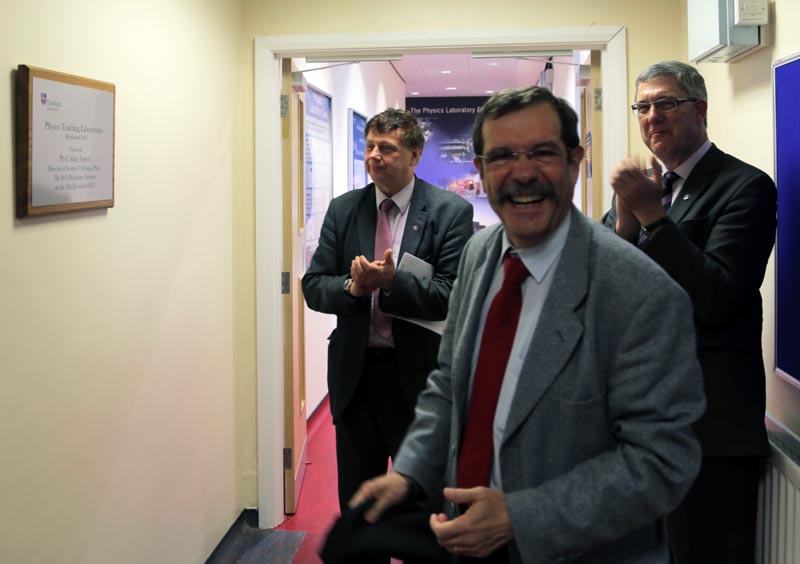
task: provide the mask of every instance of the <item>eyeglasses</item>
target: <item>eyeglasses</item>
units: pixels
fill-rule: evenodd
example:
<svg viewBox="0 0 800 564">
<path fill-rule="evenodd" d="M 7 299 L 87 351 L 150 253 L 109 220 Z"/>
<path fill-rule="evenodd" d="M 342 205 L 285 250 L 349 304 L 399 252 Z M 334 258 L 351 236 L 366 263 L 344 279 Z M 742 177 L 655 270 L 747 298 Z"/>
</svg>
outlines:
<svg viewBox="0 0 800 564">
<path fill-rule="evenodd" d="M 651 102 L 638 102 L 631 105 L 631 108 L 635 114 L 641 117 L 648 115 L 652 106 L 659 113 L 668 113 L 676 110 L 679 104 L 686 102 L 693 102 L 699 100 L 696 98 L 683 98 L 667 97 Z"/>
<path fill-rule="evenodd" d="M 543 166 L 549 166 L 560 164 L 566 155 L 568 160 L 571 151 L 570 149 L 564 150 L 552 147 L 539 147 L 522 150 L 524 151 L 513 151 L 503 148 L 490 151 L 488 154 L 476 157 L 482 161 L 489 170 L 502 170 L 510 168 L 523 154 L 528 160 Z"/>
</svg>

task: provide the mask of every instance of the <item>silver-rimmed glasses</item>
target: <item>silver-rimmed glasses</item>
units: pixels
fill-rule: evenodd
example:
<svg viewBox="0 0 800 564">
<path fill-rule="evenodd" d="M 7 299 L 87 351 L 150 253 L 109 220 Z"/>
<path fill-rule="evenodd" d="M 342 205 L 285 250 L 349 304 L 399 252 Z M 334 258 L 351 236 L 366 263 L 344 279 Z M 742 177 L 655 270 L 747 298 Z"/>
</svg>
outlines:
<svg viewBox="0 0 800 564">
<path fill-rule="evenodd" d="M 554 146 L 548 145 L 523 149 L 524 150 L 514 151 L 504 148 L 493 149 L 486 154 L 477 157 L 490 170 L 504 170 L 510 168 L 515 163 L 524 155 L 527 160 L 531 161 L 543 166 L 551 166 L 563 163 L 565 158 L 569 159 L 570 149 L 565 150 Z"/>
<path fill-rule="evenodd" d="M 699 100 L 696 98 L 684 98 L 666 97 L 650 102 L 637 102 L 631 105 L 631 108 L 635 114 L 641 117 L 648 115 L 652 106 L 659 113 L 666 113 L 674 111 L 678 108 L 679 104 L 686 102 L 693 102 Z"/>
</svg>

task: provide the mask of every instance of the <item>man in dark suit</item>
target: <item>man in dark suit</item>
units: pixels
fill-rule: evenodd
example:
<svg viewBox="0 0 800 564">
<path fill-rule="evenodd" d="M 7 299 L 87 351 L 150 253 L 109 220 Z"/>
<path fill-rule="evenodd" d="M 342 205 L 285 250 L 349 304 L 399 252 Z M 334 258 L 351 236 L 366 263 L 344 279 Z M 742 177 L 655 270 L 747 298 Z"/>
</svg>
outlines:
<svg viewBox="0 0 800 564">
<path fill-rule="evenodd" d="M 463 247 L 473 232 L 472 206 L 461 197 L 416 178 L 414 171 L 422 153 L 425 138 L 414 115 L 403 110 L 389 109 L 371 118 L 366 126 L 366 166 L 373 183 L 335 198 L 327 210 L 316 251 L 301 284 L 309 308 L 337 315 L 337 326 L 328 339 L 328 387 L 336 436 L 339 500 L 343 507 L 363 481 L 385 472 L 412 418 L 415 401 L 429 372 L 435 368 L 440 335 L 415 323 L 390 316 L 430 321 L 446 319 L 448 302 Z M 428 267 L 396 268 L 407 254 L 428 263 Z M 383 226 L 389 239 L 382 241 L 376 236 Z"/>
<path fill-rule="evenodd" d="M 709 407 L 695 428 L 704 453 L 700 475 L 681 506 L 669 519 L 669 531 L 678 564 L 754 563 L 759 467 L 769 451 L 765 427 L 765 373 L 761 347 L 762 305 L 759 290 L 774 242 L 776 223 L 776 187 L 765 173 L 719 150 L 708 138 L 706 130 L 707 94 L 703 78 L 693 67 L 673 60 L 650 65 L 638 78 L 634 114 L 638 117 L 642 138 L 654 156 L 650 158 L 651 172 L 646 172 L 633 158 L 621 162 L 611 174 L 616 201 L 603 221 L 625 239 L 637 245 L 684 288 L 692 300 L 698 352 Z M 675 177 L 670 191 L 661 179 Z"/>
<path fill-rule="evenodd" d="M 440 368 L 432 373 L 417 403 L 415 416 L 393 465 L 393 472 L 363 484 L 350 506 L 375 499 L 364 519 L 376 523 L 388 509 L 416 493 L 445 500 L 444 512 L 433 511 L 428 523 L 439 544 L 456 556 L 456 562 L 488 561 L 533 564 L 572 562 L 584 564 L 666 564 L 669 558 L 663 519 L 681 500 L 698 471 L 701 451 L 691 427 L 705 407 L 688 296 L 658 266 L 600 225 L 584 217 L 571 203 L 583 153 L 577 133 L 577 116 L 569 105 L 543 88 L 533 87 L 496 93 L 480 110 L 474 128 L 475 162 L 491 204 L 502 222 L 477 233 L 466 245 L 453 292 L 439 356 Z M 470 439 L 481 427 L 488 437 L 488 447 Z"/>
</svg>

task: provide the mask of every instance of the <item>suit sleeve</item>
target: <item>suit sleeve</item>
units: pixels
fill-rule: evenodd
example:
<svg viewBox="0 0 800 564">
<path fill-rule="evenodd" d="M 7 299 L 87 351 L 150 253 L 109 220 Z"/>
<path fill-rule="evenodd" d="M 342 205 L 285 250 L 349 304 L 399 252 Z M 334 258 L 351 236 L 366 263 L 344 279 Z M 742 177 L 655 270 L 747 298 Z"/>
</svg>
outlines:
<svg viewBox="0 0 800 564">
<path fill-rule="evenodd" d="M 698 323 L 707 327 L 724 327 L 741 309 L 741 304 L 759 290 L 774 242 L 776 222 L 776 190 L 771 178 L 759 171 L 755 175 L 743 169 L 740 175 L 745 179 L 734 179 L 734 173 L 728 173 L 726 179 L 737 184 L 709 215 L 692 219 L 685 219 L 678 224 L 668 223 L 662 226 L 642 249 L 669 273 L 689 294 Z"/>
<path fill-rule="evenodd" d="M 605 213 L 601 219 L 601 223 L 606 227 L 614 231 L 616 227 L 616 195 L 612 196 L 612 201 L 611 208 Z"/>
<path fill-rule="evenodd" d="M 307 305 L 313 310 L 324 313 L 340 315 L 354 315 L 362 307 L 369 306 L 365 302 L 370 296 L 356 298 L 347 295 L 343 289 L 344 283 L 349 276 L 349 261 L 346 269 L 342 266 L 343 240 L 348 221 L 346 215 L 337 207 L 335 199 L 328 207 L 321 230 L 318 246 L 314 254 L 310 265 L 302 279 L 302 288 Z"/>
<path fill-rule="evenodd" d="M 449 202 L 432 212 L 435 217 L 433 224 L 438 230 L 434 235 L 433 276 L 426 282 L 408 272 L 398 271 L 390 292 L 381 292 L 380 301 L 381 307 L 386 313 L 401 316 L 429 320 L 442 320 L 447 317 L 450 294 L 456 275 L 461 254 L 465 244 L 473 234 L 473 207 L 461 198 L 452 198 Z"/>
</svg>

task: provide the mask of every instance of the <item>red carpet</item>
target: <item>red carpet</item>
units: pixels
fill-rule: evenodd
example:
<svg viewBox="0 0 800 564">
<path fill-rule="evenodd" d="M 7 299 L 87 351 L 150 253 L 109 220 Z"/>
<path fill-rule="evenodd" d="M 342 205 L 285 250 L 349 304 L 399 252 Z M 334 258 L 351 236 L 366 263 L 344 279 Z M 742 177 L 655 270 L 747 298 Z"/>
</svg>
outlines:
<svg viewBox="0 0 800 564">
<path fill-rule="evenodd" d="M 335 520 L 339 516 L 334 426 L 333 428 L 327 397 L 312 416 L 308 423 L 306 447 L 308 451 L 307 466 L 295 514 L 288 517 L 277 529 L 291 531 L 303 531 L 307 533 L 293 561 L 294 564 L 317 564 L 322 563 L 317 554 L 327 532 Z"/>
<path fill-rule="evenodd" d="M 335 434 L 329 407 L 329 401 L 327 396 L 314 413 L 308 422 L 306 447 L 308 451 L 307 466 L 295 514 L 290 516 L 275 529 L 286 531 L 305 531 L 306 534 L 293 560 L 293 564 L 322 564 L 318 553 L 332 524 L 339 516 L 335 443 Z M 392 564 L 401 564 L 393 559 Z"/>
</svg>

